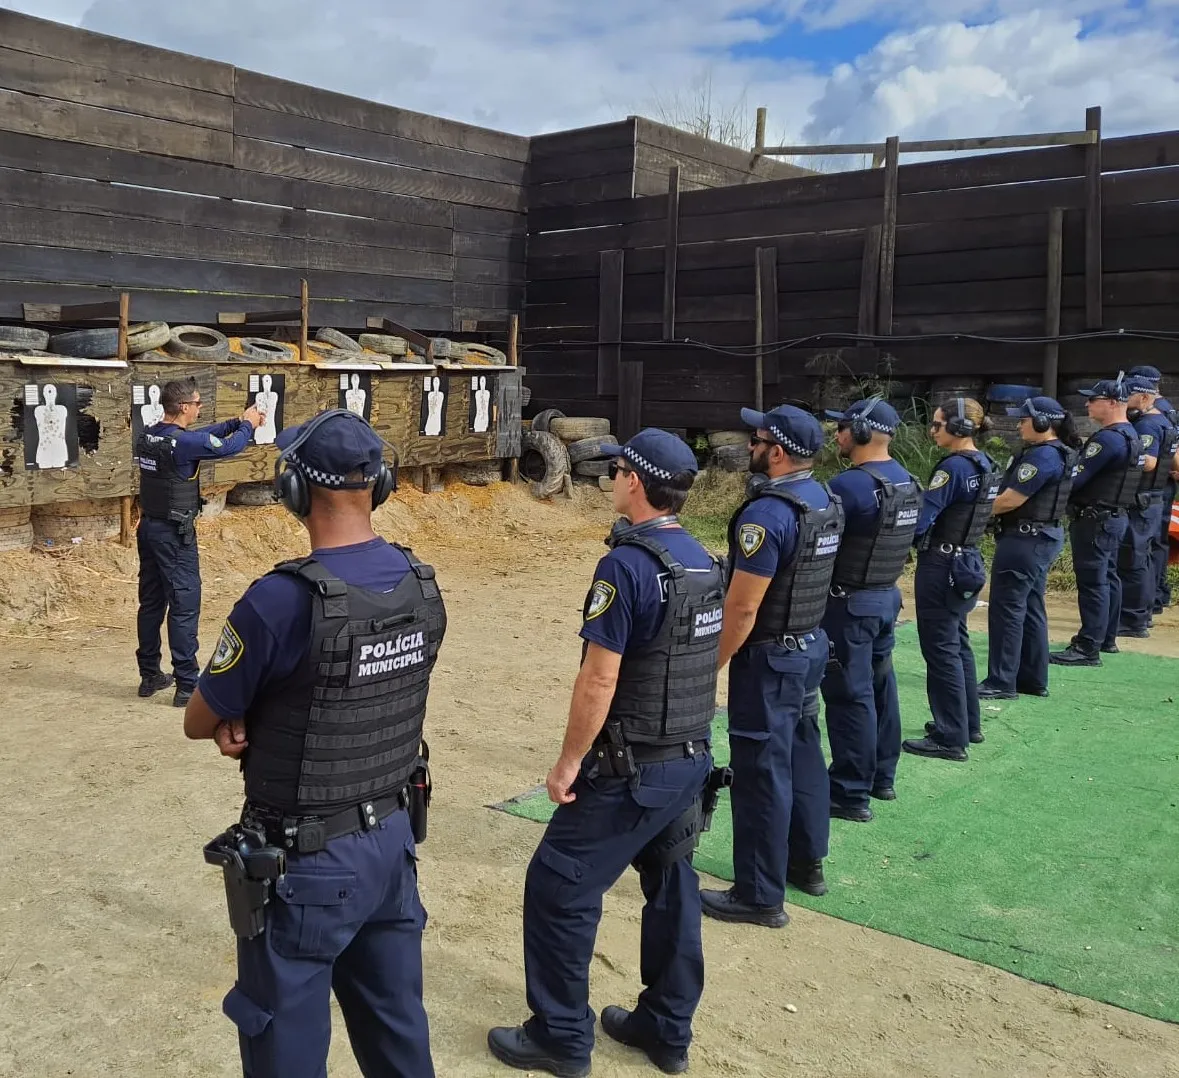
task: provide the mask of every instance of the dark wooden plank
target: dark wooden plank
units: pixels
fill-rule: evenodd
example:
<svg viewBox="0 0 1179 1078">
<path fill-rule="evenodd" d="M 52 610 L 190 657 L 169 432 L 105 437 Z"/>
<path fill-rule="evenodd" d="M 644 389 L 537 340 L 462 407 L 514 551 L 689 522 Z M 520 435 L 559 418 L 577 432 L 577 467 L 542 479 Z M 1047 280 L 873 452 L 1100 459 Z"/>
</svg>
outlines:
<svg viewBox="0 0 1179 1078">
<path fill-rule="evenodd" d="M 882 233 L 882 226 L 877 225 L 867 229 L 864 235 L 860 277 L 858 332 L 864 335 L 872 335 L 876 334 L 879 289 Z"/>
<path fill-rule="evenodd" d="M 284 80 L 239 68 L 236 72 L 235 100 L 239 104 L 324 121 L 377 133 L 398 136 L 427 144 L 443 146 L 523 162 L 528 158 L 529 140 L 524 137 L 477 127 L 456 121 L 414 112 Z"/>
<path fill-rule="evenodd" d="M 879 284 L 877 311 L 877 335 L 890 335 L 892 331 L 898 200 L 899 137 L 892 136 L 886 139 L 884 169 L 885 175 L 880 247 Z"/>
<path fill-rule="evenodd" d="M 454 280 L 466 283 L 500 285 L 516 285 L 523 286 L 526 280 L 524 264 L 498 260 L 467 258 L 455 258 L 454 263 Z"/>
<path fill-rule="evenodd" d="M 528 187 L 528 204 L 530 209 L 569 205 L 630 197 L 633 187 L 633 174 L 630 170 L 610 175 L 535 185 Z"/>
<path fill-rule="evenodd" d="M 521 263 L 525 261 L 526 239 L 522 230 L 516 235 L 500 235 L 452 232 L 452 253 L 458 258 L 464 257 L 497 260 L 508 262 Z"/>
<path fill-rule="evenodd" d="M 233 128 L 232 102 L 229 97 L 84 65 L 47 56 L 18 51 L 0 46 L 0 88 L 44 97 L 83 104 L 230 132 Z"/>
<path fill-rule="evenodd" d="M 759 329 L 758 344 L 773 345 L 779 340 L 779 310 L 778 253 L 776 247 L 758 248 L 756 254 L 756 315 Z M 763 384 L 777 385 L 780 380 L 779 357 L 778 352 L 768 351 L 759 356 L 761 375 L 757 379 L 757 394 L 760 402 Z"/>
<path fill-rule="evenodd" d="M 622 360 L 619 366 L 618 381 L 618 415 L 617 432 L 620 439 L 626 440 L 637 434 L 643 425 L 644 364 L 642 360 Z"/>
<path fill-rule="evenodd" d="M 635 139 L 633 118 L 599 125 L 532 136 L 529 142 L 529 160 L 534 163 L 547 158 L 562 157 L 575 153 L 629 146 L 633 148 Z"/>
<path fill-rule="evenodd" d="M 759 179 L 770 180 L 812 175 L 810 170 L 765 156 L 754 157 L 751 151 L 729 146 L 709 139 L 640 117 L 636 117 L 636 141 L 637 145 L 665 151 L 673 155 L 687 173 L 692 172 L 691 160 L 743 174 L 751 174 Z"/>
<path fill-rule="evenodd" d="M 473 308 L 496 309 L 506 311 L 518 309 L 523 304 L 524 288 L 523 284 L 507 285 L 498 285 L 476 284 L 456 281 L 453 286 L 454 304 L 456 308 Z"/>
<path fill-rule="evenodd" d="M 1098 141 L 1085 147 L 1085 214 L 1086 288 L 1086 327 L 1094 330 L 1102 327 L 1102 149 L 1100 140 L 1101 124 L 1101 107 L 1097 106 L 1086 109 L 1086 129 L 1097 133 Z"/>
<path fill-rule="evenodd" d="M 1055 209 L 1049 212 L 1048 227 L 1047 285 L 1045 309 L 1045 336 L 1050 337 L 1059 336 L 1061 316 L 1063 253 L 1063 210 Z M 1051 397 L 1056 397 L 1059 359 L 1059 342 L 1049 341 L 1045 345 L 1041 386 L 1044 394 Z"/>
<path fill-rule="evenodd" d="M 233 111 L 233 128 L 235 135 L 295 146 L 456 176 L 487 180 L 519 186 L 525 182 L 525 162 L 464 151 L 295 115 L 236 104 Z"/>
<path fill-rule="evenodd" d="M 234 94 L 234 69 L 231 65 L 125 40 L 18 13 L 7 9 L 0 9 L 0 39 L 8 48 L 100 69 L 228 96 Z"/>
<path fill-rule="evenodd" d="M 639 220 L 663 220 L 666 214 L 666 205 L 661 201 L 666 189 L 665 182 L 658 186 L 658 192 L 639 198 L 622 197 L 574 206 L 559 206 L 551 208 L 531 207 L 528 216 L 528 230 L 530 234 L 619 225 Z"/>
<path fill-rule="evenodd" d="M 0 131 L 48 137 L 67 141 L 208 162 L 229 163 L 233 160 L 232 135 L 228 132 L 93 107 L 88 105 L 36 97 L 7 90 L 0 90 Z"/>
<path fill-rule="evenodd" d="M 524 208 L 524 190 L 518 186 L 425 172 L 404 167 L 343 157 L 240 137 L 234 137 L 233 162 L 236 168 L 265 174 L 438 200 L 518 211 Z"/>
<path fill-rule="evenodd" d="M 534 157 L 529 166 L 528 179 L 531 184 L 545 184 L 629 172 L 635 165 L 634 147 L 627 143 L 603 149 L 596 149 L 551 156 Z"/>
<path fill-rule="evenodd" d="M 666 243 L 665 248 L 663 290 L 663 339 L 671 339 L 675 333 L 677 263 L 679 241 L 678 237 L 680 184 L 680 169 L 674 166 L 669 172 L 668 183 L 668 204 Z"/>
<path fill-rule="evenodd" d="M 622 339 L 623 320 L 624 252 L 619 250 L 601 252 L 598 297 L 598 316 L 597 321 L 599 342 L 618 342 Z M 599 395 L 619 392 L 619 365 L 621 361 L 621 347 L 616 343 L 598 343 L 597 382 Z M 529 313 L 529 324 L 533 324 Z"/>
<path fill-rule="evenodd" d="M 462 205 L 453 205 L 453 227 L 457 233 L 463 233 L 517 236 L 527 234 L 527 218 L 526 214 Z"/>
</svg>

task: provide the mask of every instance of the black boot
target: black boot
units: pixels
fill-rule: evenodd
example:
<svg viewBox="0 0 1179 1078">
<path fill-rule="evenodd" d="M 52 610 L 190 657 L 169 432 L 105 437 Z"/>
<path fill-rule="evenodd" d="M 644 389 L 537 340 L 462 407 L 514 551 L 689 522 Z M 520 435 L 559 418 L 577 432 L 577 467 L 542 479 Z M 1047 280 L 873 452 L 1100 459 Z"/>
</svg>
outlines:
<svg viewBox="0 0 1179 1078">
<path fill-rule="evenodd" d="M 495 1027 L 488 1032 L 488 1046 L 493 1055 L 503 1063 L 518 1070 L 531 1071 L 544 1071 L 560 1078 L 583 1078 L 591 1074 L 591 1064 L 557 1057 L 532 1040 L 523 1026 L 511 1027 Z"/>
<path fill-rule="evenodd" d="M 635 1028 L 631 1012 L 617 1006 L 606 1006 L 601 1013 L 601 1024 L 604 1032 L 614 1040 L 624 1045 L 642 1050 L 658 1069 L 667 1074 L 680 1074 L 688 1071 L 688 1050 L 667 1046 L 652 1038 L 643 1036 Z"/>
<path fill-rule="evenodd" d="M 965 749 L 943 744 L 930 736 L 920 740 L 904 740 L 901 748 L 906 752 L 924 757 L 942 759 L 954 762 L 964 762 L 969 758 Z"/>
<path fill-rule="evenodd" d="M 842 819 L 853 822 L 871 822 L 874 818 L 871 808 L 866 805 L 862 806 L 850 806 L 832 802 L 829 809 L 830 818 Z"/>
<path fill-rule="evenodd" d="M 142 677 L 137 691 L 140 698 L 147 698 L 172 685 L 175 677 L 161 672 L 156 673 Z"/>
<path fill-rule="evenodd" d="M 822 860 L 790 862 L 787 869 L 787 882 L 799 890 L 816 897 L 820 897 L 826 894 L 828 890 L 824 877 Z"/>
<path fill-rule="evenodd" d="M 968 736 L 970 743 L 975 744 L 982 744 L 985 740 L 985 735 L 980 731 L 974 732 L 970 732 Z M 932 721 L 925 723 L 925 731 L 928 739 L 937 740 L 936 735 L 936 724 Z"/>
<path fill-rule="evenodd" d="M 893 785 L 874 787 L 871 791 L 870 796 L 875 799 L 886 801 L 895 801 L 897 796 Z"/>
<path fill-rule="evenodd" d="M 1098 667 L 1103 664 L 1099 654 L 1083 650 L 1074 644 L 1071 644 L 1062 651 L 1049 654 L 1049 662 L 1058 665 L 1073 666 Z M 1117 653 L 1117 646 L 1115 642 L 1110 649 L 1101 649 L 1110 653 Z"/>
<path fill-rule="evenodd" d="M 1014 691 L 1004 690 L 993 687 L 984 682 L 978 686 L 977 695 L 980 700 L 1012 700 L 1017 699 L 1018 693 Z"/>
<path fill-rule="evenodd" d="M 789 918 L 782 905 L 772 906 L 759 906 L 743 902 L 736 895 L 734 887 L 726 891 L 712 890 L 704 890 L 700 892 L 703 913 L 712 918 L 731 923 L 746 923 L 772 928 L 780 928 L 788 924 Z"/>
<path fill-rule="evenodd" d="M 173 702 L 173 706 L 179 708 L 186 707 L 196 688 L 184 688 L 177 686 L 174 695 Z"/>
</svg>

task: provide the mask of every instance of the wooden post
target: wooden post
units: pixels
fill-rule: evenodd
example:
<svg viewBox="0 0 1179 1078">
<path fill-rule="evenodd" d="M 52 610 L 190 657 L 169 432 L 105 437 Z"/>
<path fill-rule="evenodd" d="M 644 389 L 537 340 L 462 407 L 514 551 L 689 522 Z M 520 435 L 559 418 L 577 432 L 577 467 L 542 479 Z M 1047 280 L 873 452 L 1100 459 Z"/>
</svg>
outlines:
<svg viewBox="0 0 1179 1078">
<path fill-rule="evenodd" d="M 640 360 L 628 360 L 620 364 L 618 390 L 618 438 L 623 441 L 632 437 L 642 428 L 642 405 L 644 362 Z"/>
<path fill-rule="evenodd" d="M 758 107 L 756 111 L 755 141 L 754 152 L 755 157 L 761 155 L 765 145 L 765 139 L 767 112 L 766 107 Z"/>
<path fill-rule="evenodd" d="M 132 495 L 125 495 L 120 498 L 120 544 L 125 547 L 130 547 L 133 541 L 132 530 Z"/>
<path fill-rule="evenodd" d="M 518 350 L 519 314 L 513 313 L 509 318 L 508 361 L 510 366 L 514 367 L 518 366 Z M 510 457 L 508 465 L 508 481 L 514 483 L 519 481 L 519 457 Z"/>
<path fill-rule="evenodd" d="M 598 353 L 597 368 L 597 392 L 599 396 L 619 394 L 619 367 L 621 363 L 621 345 L 624 268 L 624 250 L 607 250 L 600 252 Z"/>
<path fill-rule="evenodd" d="M 667 228 L 665 254 L 663 311 L 663 340 L 668 341 L 673 339 L 675 330 L 675 313 L 680 191 L 680 168 L 677 164 L 669 169 L 669 180 L 667 214 Z"/>
<path fill-rule="evenodd" d="M 128 335 L 130 304 L 130 297 L 128 292 L 121 292 L 119 300 L 119 311 L 117 357 L 120 361 L 127 362 L 128 358 Z"/>
<path fill-rule="evenodd" d="M 882 226 L 874 225 L 865 230 L 865 240 L 862 258 L 857 333 L 862 336 L 873 337 L 876 333 L 879 292 L 879 277 L 881 260 Z M 860 342 L 855 353 L 863 366 L 870 364 L 875 369 L 877 354 L 875 344 Z"/>
<path fill-rule="evenodd" d="M 1097 106 L 1086 110 L 1086 130 L 1095 133 L 1096 139 L 1085 147 L 1085 263 L 1086 329 L 1101 329 L 1103 322 L 1102 299 L 1102 190 L 1101 107 Z"/>
<path fill-rule="evenodd" d="M 899 137 L 894 136 L 887 139 L 885 146 L 884 192 L 879 274 L 877 333 L 881 335 L 892 335 L 898 189 Z"/>
<path fill-rule="evenodd" d="M 776 352 L 768 354 L 762 350 L 763 346 L 777 343 L 778 336 L 777 247 L 760 247 L 755 250 L 755 342 L 758 347 L 755 355 L 754 374 L 755 385 L 754 389 L 755 407 L 760 411 L 764 406 L 764 387 L 766 383 L 777 385 L 780 379 L 779 357 Z"/>
<path fill-rule="evenodd" d="M 1058 207 L 1049 210 L 1046 302 L 1045 317 L 1045 336 L 1053 338 L 1059 336 L 1061 321 L 1063 230 L 1063 209 Z M 1050 397 L 1056 397 L 1059 365 L 1059 342 L 1054 340 L 1045 343 L 1042 380 L 1042 393 Z"/>
<path fill-rule="evenodd" d="M 309 361 L 308 350 L 309 318 L 309 287 L 307 279 L 302 279 L 301 283 L 300 302 L 300 359 L 304 362 Z"/>
</svg>

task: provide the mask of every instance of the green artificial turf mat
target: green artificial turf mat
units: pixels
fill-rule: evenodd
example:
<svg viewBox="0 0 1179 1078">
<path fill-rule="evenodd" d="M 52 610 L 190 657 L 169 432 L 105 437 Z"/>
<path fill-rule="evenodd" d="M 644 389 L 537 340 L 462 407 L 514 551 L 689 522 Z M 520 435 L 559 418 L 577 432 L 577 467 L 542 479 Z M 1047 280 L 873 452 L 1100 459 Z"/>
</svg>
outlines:
<svg viewBox="0 0 1179 1078">
<path fill-rule="evenodd" d="M 983 703 L 984 744 L 970 747 L 970 762 L 959 764 L 902 755 L 897 778 L 897 802 L 871 802 L 877 819 L 868 825 L 832 820 L 827 896 L 815 899 L 790 889 L 786 901 L 1011 971 L 1023 977 L 1167 1021 L 1179 1021 L 1179 698 L 1179 660 L 1126 653 L 1105 657 L 1102 669 L 1050 668 L 1051 698 Z M 895 657 L 905 737 L 920 737 L 927 718 L 925 673 L 913 625 L 898 627 Z M 726 792 L 695 858 L 698 869 L 731 881 L 731 823 Z M 497 806 L 512 814 L 544 823 L 554 809 L 542 787 Z M 725 713 L 720 711 L 714 729 L 717 760 L 723 764 L 728 755 Z M 973 641 L 981 677 L 986 672 L 985 634 L 975 633 Z"/>
</svg>

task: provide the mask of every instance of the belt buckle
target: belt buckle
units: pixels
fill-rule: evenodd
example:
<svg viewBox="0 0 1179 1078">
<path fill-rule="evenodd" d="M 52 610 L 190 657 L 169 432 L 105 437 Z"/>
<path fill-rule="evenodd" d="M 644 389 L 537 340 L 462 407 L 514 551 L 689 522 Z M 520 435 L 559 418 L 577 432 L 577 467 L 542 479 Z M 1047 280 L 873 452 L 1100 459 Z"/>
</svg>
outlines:
<svg viewBox="0 0 1179 1078">
<path fill-rule="evenodd" d="M 955 548 L 953 544 L 944 542 L 938 546 L 938 551 L 943 554 L 952 554 Z"/>
<path fill-rule="evenodd" d="M 781 639 L 782 646 L 784 646 L 787 650 L 792 652 L 798 650 L 799 645 L 797 639 L 791 635 L 784 635 Z"/>
<path fill-rule="evenodd" d="M 1032 534 L 1033 528 L 1031 524 L 1025 521 L 1020 523 L 1019 528 L 1019 532 L 1022 534 Z"/>
<path fill-rule="evenodd" d="M 830 596 L 837 598 L 846 598 L 848 593 L 844 587 L 840 585 L 833 585 L 830 590 Z"/>
</svg>

